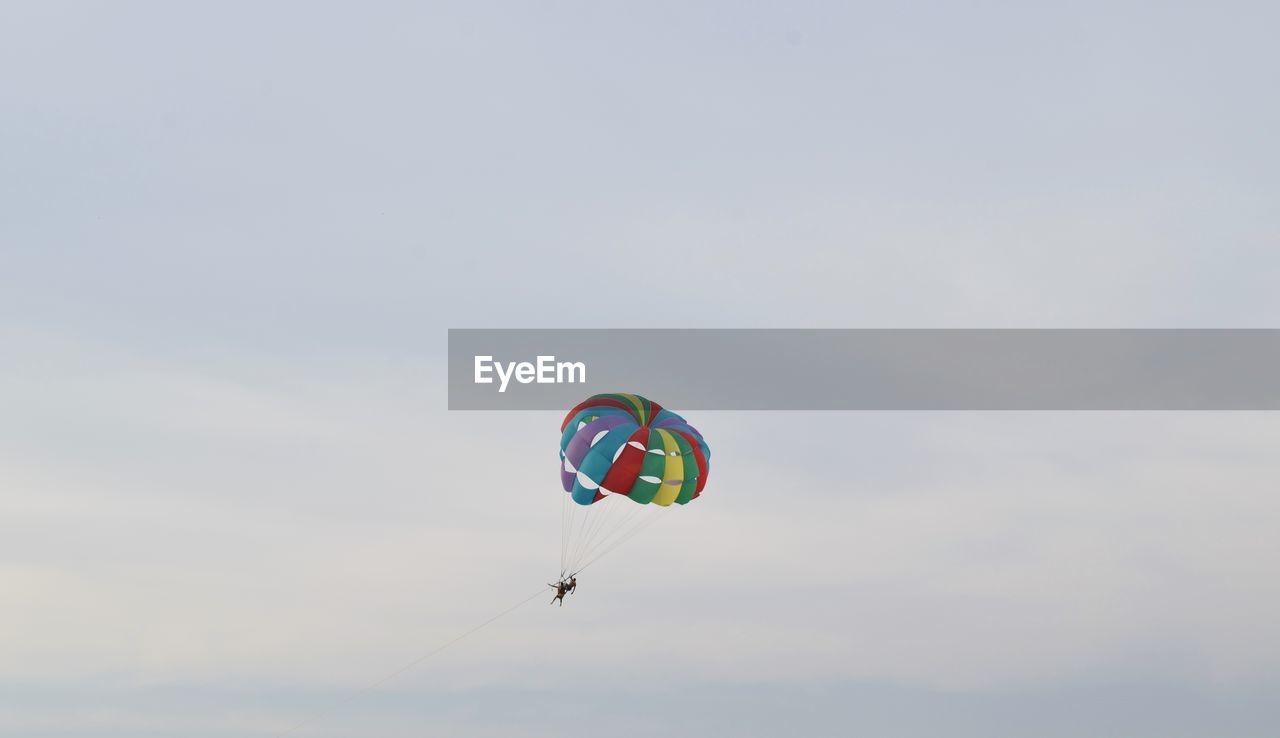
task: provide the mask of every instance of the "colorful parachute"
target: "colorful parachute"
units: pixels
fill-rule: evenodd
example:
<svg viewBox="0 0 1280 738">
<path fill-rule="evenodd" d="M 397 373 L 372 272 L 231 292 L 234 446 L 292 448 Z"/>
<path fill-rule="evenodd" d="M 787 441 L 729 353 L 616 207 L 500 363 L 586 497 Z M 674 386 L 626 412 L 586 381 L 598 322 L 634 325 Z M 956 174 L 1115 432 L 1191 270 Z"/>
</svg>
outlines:
<svg viewBox="0 0 1280 738">
<path fill-rule="evenodd" d="M 572 409 L 563 421 L 560 449 L 562 485 L 578 505 L 591 505 L 611 495 L 626 496 L 635 503 L 660 505 L 685 504 L 699 496 L 707 481 L 710 451 L 701 434 L 680 416 L 641 396 L 619 393 L 595 395 Z"/>
</svg>

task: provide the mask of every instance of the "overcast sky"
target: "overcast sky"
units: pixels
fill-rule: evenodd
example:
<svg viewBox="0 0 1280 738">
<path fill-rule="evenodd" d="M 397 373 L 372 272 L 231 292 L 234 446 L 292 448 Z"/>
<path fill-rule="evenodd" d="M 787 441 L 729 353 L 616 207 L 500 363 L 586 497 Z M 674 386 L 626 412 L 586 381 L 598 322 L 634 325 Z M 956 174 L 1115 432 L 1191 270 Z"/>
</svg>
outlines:
<svg viewBox="0 0 1280 738">
<path fill-rule="evenodd" d="M 1279 417 L 1265 413 L 702 413 L 689 419 L 710 439 L 715 461 L 707 493 L 601 561 L 563 610 L 536 600 L 365 698 L 343 698 L 543 587 L 559 563 L 558 414 L 446 412 L 444 352 L 447 327 L 1278 327 L 1280 274 L 1278 13 L 1269 3 L 877 4 L 725 4 L 115 3 L 30 2 L 0 8 L 0 734 L 16 736 L 258 738 L 314 716 L 300 736 L 828 735 L 1271 736 L 1280 722 Z"/>
</svg>

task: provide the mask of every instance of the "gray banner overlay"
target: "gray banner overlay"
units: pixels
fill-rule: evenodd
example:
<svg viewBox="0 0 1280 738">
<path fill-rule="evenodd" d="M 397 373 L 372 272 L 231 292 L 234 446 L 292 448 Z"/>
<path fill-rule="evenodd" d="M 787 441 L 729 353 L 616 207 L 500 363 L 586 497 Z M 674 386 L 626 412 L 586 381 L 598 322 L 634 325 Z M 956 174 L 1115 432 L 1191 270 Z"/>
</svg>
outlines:
<svg viewBox="0 0 1280 738">
<path fill-rule="evenodd" d="M 448 336 L 449 408 L 453 410 L 564 410 L 597 392 L 639 393 L 675 410 L 1280 410 L 1280 329 L 1083 330 L 645 329 L 451 329 Z M 476 383 L 477 357 L 481 357 L 481 374 L 489 383 Z"/>
</svg>

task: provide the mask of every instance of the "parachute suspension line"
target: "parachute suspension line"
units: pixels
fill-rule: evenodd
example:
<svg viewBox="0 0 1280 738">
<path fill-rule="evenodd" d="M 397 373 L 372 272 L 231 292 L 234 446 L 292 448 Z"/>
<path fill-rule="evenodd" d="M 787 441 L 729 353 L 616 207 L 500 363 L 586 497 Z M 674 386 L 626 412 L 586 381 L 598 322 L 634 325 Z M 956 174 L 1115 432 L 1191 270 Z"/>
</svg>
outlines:
<svg viewBox="0 0 1280 738">
<path fill-rule="evenodd" d="M 596 516 L 593 510 L 594 505 L 583 506 L 582 511 L 575 511 L 580 518 L 580 522 L 572 528 L 576 528 L 576 533 L 571 529 L 570 554 L 567 566 L 571 570 L 574 561 L 580 552 L 581 542 L 584 537 L 587 528 Z M 573 504 L 577 507 L 577 502 Z"/>
<path fill-rule="evenodd" d="M 590 521 L 593 512 L 590 506 L 584 508 L 576 503 L 571 501 L 574 517 L 569 532 L 568 552 L 566 562 L 566 573 L 571 570 L 583 532 Z"/>
<path fill-rule="evenodd" d="M 661 514 L 656 509 L 637 516 L 638 520 L 625 527 L 620 527 L 615 536 L 610 540 L 601 542 L 575 564 L 577 570 L 581 570 L 589 563 L 601 557 L 628 540 L 650 524 Z"/>
<path fill-rule="evenodd" d="M 561 549 L 561 577 L 570 569 L 570 561 L 576 539 L 574 535 L 574 529 L 579 519 L 579 505 L 573 501 L 570 494 L 567 492 L 562 495 L 562 523 L 561 530 L 562 534 Z"/>
<path fill-rule="evenodd" d="M 561 531 L 560 554 L 560 576 L 563 577 L 566 571 L 567 561 L 567 534 L 568 528 L 567 524 L 568 508 L 567 493 L 561 496 L 562 503 L 561 508 Z"/>
<path fill-rule="evenodd" d="M 617 525 L 611 527 L 607 533 L 589 547 L 578 562 L 573 562 L 574 566 L 591 557 L 612 541 L 623 535 L 630 530 L 630 526 L 638 517 L 646 519 L 658 513 L 647 508 L 650 506 L 634 504 L 634 509 L 627 512 Z"/>
<path fill-rule="evenodd" d="M 617 505 L 610 497 L 595 502 L 590 508 L 599 508 L 593 516 L 593 520 L 579 543 L 575 560 L 571 561 L 570 567 L 576 567 L 577 561 L 584 555 L 600 532 L 613 517 L 614 509 Z"/>
<path fill-rule="evenodd" d="M 637 536 L 646 529 L 661 519 L 661 515 L 653 515 L 646 518 L 640 522 L 624 535 L 608 546 L 604 548 L 594 555 L 581 565 L 578 571 L 584 570 L 596 562 L 602 559 L 610 553 Z"/>
<path fill-rule="evenodd" d="M 647 517 L 624 536 L 616 541 L 593 556 L 573 572 L 575 575 L 585 570 L 594 563 L 636 536 L 657 521 L 666 517 L 661 514 L 647 516 Z"/>
<path fill-rule="evenodd" d="M 615 524 L 610 524 L 602 536 L 596 536 L 587 541 L 582 552 L 572 564 L 571 568 L 576 569 L 579 564 L 590 556 L 602 543 L 611 539 L 627 526 L 628 522 L 639 512 L 643 510 L 643 506 L 635 505 L 636 509 L 620 514 L 620 520 Z M 623 503 L 617 503 L 619 506 Z"/>
<path fill-rule="evenodd" d="M 625 522 L 628 514 L 635 511 L 622 511 L 631 501 L 623 502 L 618 495 L 613 495 L 607 499 L 601 500 L 591 506 L 603 508 L 594 514 L 595 519 L 580 541 L 575 554 L 569 562 L 569 570 L 573 571 L 577 569 L 580 563 L 591 553 L 602 538 L 608 538 L 617 532 L 620 524 Z"/>
<path fill-rule="evenodd" d="M 590 509 L 582 510 L 578 504 L 570 499 L 569 504 L 570 510 L 570 516 L 566 533 L 566 557 L 564 566 L 566 575 L 571 568 L 579 538 L 579 532 L 584 526 L 590 513 Z"/>
<path fill-rule="evenodd" d="M 380 679 L 352 691 L 336 702 L 334 706 L 345 705 L 369 693 L 447 649 L 451 646 L 474 634 L 536 598 L 545 594 L 547 589 L 543 588 L 524 599 L 440 645 L 434 649 L 418 657 Z M 275 734 L 275 738 L 283 738 L 315 722 L 318 718 L 313 716 L 303 719 L 282 732 Z"/>
<path fill-rule="evenodd" d="M 580 529 L 585 522 L 586 516 L 590 510 L 585 510 L 570 497 L 568 502 L 570 510 L 570 518 L 568 534 L 568 549 L 567 553 L 568 559 L 572 558 L 577 539 L 575 531 Z M 569 567 L 569 560 L 566 560 L 566 567 Z"/>
<path fill-rule="evenodd" d="M 567 555 L 564 565 L 564 575 L 573 569 L 575 560 L 582 554 L 582 544 L 586 540 L 588 531 L 598 522 L 600 515 L 600 509 L 594 504 L 583 506 L 570 500 L 569 504 L 573 514 L 568 531 Z"/>
<path fill-rule="evenodd" d="M 574 562 L 571 562 L 571 569 L 583 557 L 601 530 L 607 526 L 612 518 L 615 511 L 615 504 L 611 496 L 596 502 L 592 506 L 592 519 L 579 543 Z"/>
<path fill-rule="evenodd" d="M 564 573 L 567 573 L 572 566 L 572 562 L 580 535 L 581 531 L 589 521 L 590 507 L 584 509 L 572 499 L 571 495 L 565 492 L 565 503 L 568 509 L 568 518 L 567 523 L 563 529 L 563 536 L 565 540 L 565 550 Z"/>
<path fill-rule="evenodd" d="M 563 559 L 561 566 L 567 573 L 568 567 L 568 555 L 570 555 L 570 548 L 573 544 L 573 523 L 577 522 L 577 505 L 569 498 L 568 492 L 564 492 L 563 504 L 566 511 L 562 519 L 561 530 L 561 548 Z"/>
</svg>

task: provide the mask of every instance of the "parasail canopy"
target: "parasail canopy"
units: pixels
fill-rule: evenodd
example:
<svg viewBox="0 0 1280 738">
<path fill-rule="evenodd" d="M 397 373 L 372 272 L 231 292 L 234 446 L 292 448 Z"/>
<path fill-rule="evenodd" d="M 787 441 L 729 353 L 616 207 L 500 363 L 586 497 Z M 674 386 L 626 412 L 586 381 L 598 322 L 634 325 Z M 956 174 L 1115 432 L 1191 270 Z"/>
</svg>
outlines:
<svg viewBox="0 0 1280 738">
<path fill-rule="evenodd" d="M 591 505 L 609 496 L 625 496 L 635 503 L 660 505 L 685 504 L 699 496 L 706 484 L 710 451 L 701 434 L 680 416 L 639 395 L 615 393 L 594 395 L 570 410 L 563 421 L 560 449 L 562 485 L 578 505 Z"/>
</svg>

